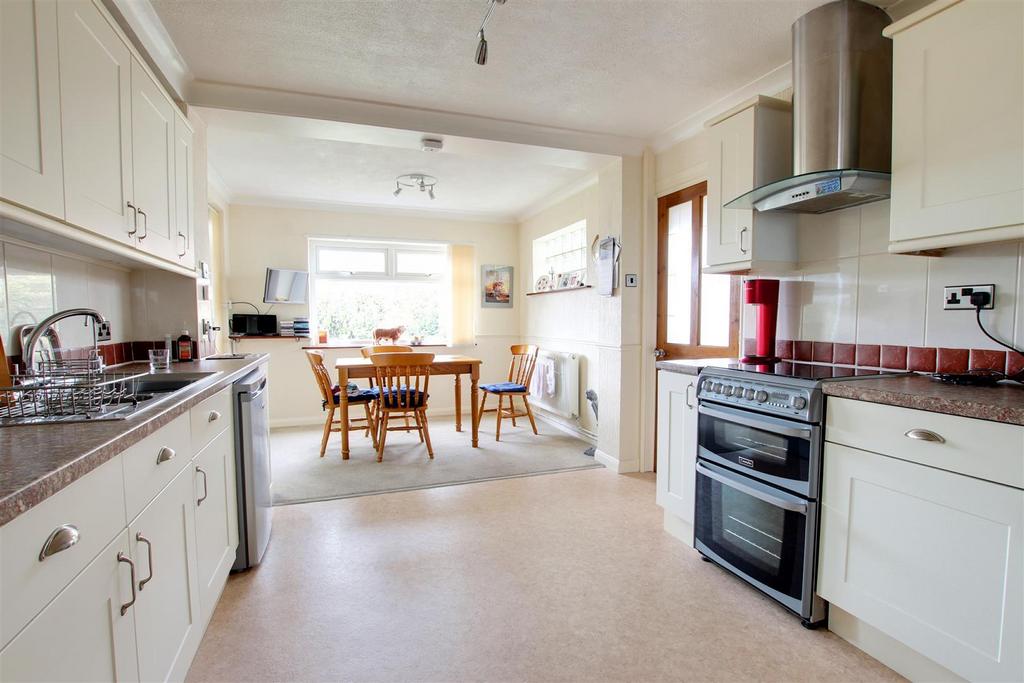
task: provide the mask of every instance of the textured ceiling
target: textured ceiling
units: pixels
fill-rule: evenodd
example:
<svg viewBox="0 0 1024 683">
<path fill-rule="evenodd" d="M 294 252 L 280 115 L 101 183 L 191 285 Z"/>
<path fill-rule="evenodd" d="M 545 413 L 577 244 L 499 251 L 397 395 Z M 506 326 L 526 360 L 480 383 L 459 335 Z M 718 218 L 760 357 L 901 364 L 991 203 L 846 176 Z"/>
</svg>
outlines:
<svg viewBox="0 0 1024 683">
<path fill-rule="evenodd" d="M 196 79 L 339 97 L 642 138 L 651 137 L 789 60 L 791 22 L 824 0 L 511 0 L 495 9 L 487 29 L 490 62 L 482 68 L 473 61 L 478 26 L 488 3 L 482 0 L 150 0 Z"/>
<path fill-rule="evenodd" d="M 202 109 L 198 111 L 208 126 L 208 160 L 230 192 L 240 198 L 370 206 L 403 209 L 415 208 L 474 214 L 500 219 L 514 218 L 559 189 L 579 180 L 612 160 L 608 156 L 446 136 L 444 152 L 420 151 L 421 133 L 350 124 L 262 114 Z M 407 190 L 398 197 L 392 197 L 397 174 L 424 173 L 438 177 L 435 201 L 423 193 Z"/>
</svg>

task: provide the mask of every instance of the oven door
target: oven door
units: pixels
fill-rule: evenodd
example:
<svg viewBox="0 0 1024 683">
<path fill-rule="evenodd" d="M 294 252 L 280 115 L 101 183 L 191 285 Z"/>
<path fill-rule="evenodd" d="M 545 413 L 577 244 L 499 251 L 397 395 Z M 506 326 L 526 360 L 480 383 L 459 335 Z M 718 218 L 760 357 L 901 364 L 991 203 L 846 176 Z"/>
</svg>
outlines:
<svg viewBox="0 0 1024 683">
<path fill-rule="evenodd" d="M 743 475 L 697 459 L 696 485 L 695 546 L 701 553 L 739 576 L 807 619 L 816 617 L 813 582 L 817 512 L 816 504 Z"/>
<path fill-rule="evenodd" d="M 698 454 L 707 460 L 745 473 L 769 483 L 810 498 L 817 498 L 818 470 L 821 428 L 803 423 L 760 414 L 756 412 L 711 404 L 702 401 L 699 406 L 698 425 Z"/>
</svg>

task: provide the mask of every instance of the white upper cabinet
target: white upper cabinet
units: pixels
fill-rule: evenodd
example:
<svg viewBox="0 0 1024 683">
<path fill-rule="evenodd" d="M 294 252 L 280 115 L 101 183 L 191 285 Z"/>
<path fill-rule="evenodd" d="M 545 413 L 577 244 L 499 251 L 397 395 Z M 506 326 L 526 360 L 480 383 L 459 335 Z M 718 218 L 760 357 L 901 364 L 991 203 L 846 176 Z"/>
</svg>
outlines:
<svg viewBox="0 0 1024 683">
<path fill-rule="evenodd" d="M 175 137 L 175 108 L 138 60 L 133 57 L 131 74 L 132 94 L 132 108 L 131 127 L 132 139 L 134 203 L 139 212 L 139 227 L 137 237 L 140 248 L 167 259 L 177 259 L 176 236 L 173 223 L 175 163 L 174 159 Z"/>
<path fill-rule="evenodd" d="M 724 204 L 760 186 L 790 175 L 792 170 L 792 146 L 791 115 L 789 103 L 769 97 L 757 97 L 708 122 L 710 162 L 707 217 L 705 272 L 741 272 L 766 268 L 786 267 L 796 261 L 795 217 L 780 213 L 758 213 L 748 209 L 724 208 Z"/>
<path fill-rule="evenodd" d="M 57 6 L 55 0 L 4 0 L 0 5 L 0 130 L 0 196 L 27 207 L 60 219 L 65 217 L 61 141 L 60 102 L 57 41 Z"/>
<path fill-rule="evenodd" d="M 1024 2 L 996 0 L 939 0 L 887 28 L 885 34 L 894 39 L 893 108 L 893 168 L 891 213 L 891 251 L 911 251 L 1024 237 Z"/>
<path fill-rule="evenodd" d="M 100 10 L 90 1 L 69 0 L 58 4 L 60 100 L 63 141 L 64 184 L 68 222 L 124 243 L 134 243 L 135 214 L 131 207 L 132 187 L 131 92 L 132 58 L 131 52 Z"/>
<path fill-rule="evenodd" d="M 175 115 L 174 137 L 174 223 L 175 255 L 182 264 L 188 267 L 194 267 L 195 206 L 194 169 L 194 136 L 191 127 L 182 115 Z"/>
</svg>

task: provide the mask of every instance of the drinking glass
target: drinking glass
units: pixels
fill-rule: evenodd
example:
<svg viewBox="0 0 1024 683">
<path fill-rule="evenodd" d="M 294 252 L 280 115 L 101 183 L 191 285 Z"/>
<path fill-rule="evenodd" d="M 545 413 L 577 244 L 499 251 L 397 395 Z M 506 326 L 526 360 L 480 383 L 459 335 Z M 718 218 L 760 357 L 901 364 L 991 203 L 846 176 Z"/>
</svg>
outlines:
<svg viewBox="0 0 1024 683">
<path fill-rule="evenodd" d="M 152 349 L 148 351 L 151 371 L 155 372 L 162 370 L 168 370 L 170 363 L 169 354 L 167 348 L 162 348 L 158 349 Z"/>
</svg>

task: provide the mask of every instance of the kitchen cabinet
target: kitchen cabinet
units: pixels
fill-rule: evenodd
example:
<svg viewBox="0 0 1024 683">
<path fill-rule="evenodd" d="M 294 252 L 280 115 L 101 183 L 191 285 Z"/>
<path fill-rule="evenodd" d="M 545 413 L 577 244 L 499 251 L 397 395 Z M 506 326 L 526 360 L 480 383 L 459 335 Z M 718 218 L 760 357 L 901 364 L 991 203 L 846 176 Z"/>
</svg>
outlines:
<svg viewBox="0 0 1024 683">
<path fill-rule="evenodd" d="M 139 572 L 130 570 L 128 531 L 122 531 L 85 569 L 81 574 L 48 605 L 0 653 L 0 681 L 139 681 L 135 633 L 135 617 L 132 582 Z M 122 612 L 122 605 L 130 605 Z"/>
<path fill-rule="evenodd" d="M 58 71 L 57 4 L 55 0 L 6 0 L 0 3 L 0 118 L 0 195 L 16 203 L 58 218 L 64 218 L 63 165 L 61 147 L 60 97 Z"/>
<path fill-rule="evenodd" d="M 657 487 L 656 500 L 666 511 L 685 523 L 681 530 L 684 538 L 689 544 L 693 545 L 692 528 L 694 520 L 695 468 L 697 452 L 697 405 L 696 392 L 697 376 L 662 370 L 658 372 L 657 405 Z"/>
<path fill-rule="evenodd" d="M 137 639 L 139 674 L 141 680 L 182 680 L 200 639 L 199 587 L 196 560 L 196 526 L 193 475 L 191 468 L 185 468 L 128 527 L 132 553 L 137 566 L 138 599 L 134 607 Z"/>
<path fill-rule="evenodd" d="M 234 443 L 231 430 L 225 430 L 197 456 L 194 463 L 196 512 L 198 577 L 200 606 L 204 619 L 208 620 L 219 597 L 225 581 L 235 560 L 238 536 Z"/>
<path fill-rule="evenodd" d="M 851 424 L 860 402 L 829 398 L 825 437 L 818 591 L 829 602 L 950 671 L 971 680 L 1024 680 L 1024 656 L 1019 644 L 1024 641 L 1024 489 L 978 478 L 977 474 L 1007 468 L 997 479 L 1017 481 L 1024 444 L 1024 428 L 904 409 L 875 423 L 861 422 L 862 443 L 843 445 L 832 440 L 828 426 L 836 421 L 844 441 L 852 441 L 840 425 Z M 951 469 L 947 450 L 959 450 L 963 461 L 976 469 L 971 476 Z M 1014 448 L 1016 462 L 1000 458 L 995 442 Z M 1015 429 L 1016 440 L 1004 443 L 1005 435 L 990 433 L 992 427 Z M 890 440 L 888 433 L 901 435 L 906 447 Z M 961 422 L 974 423 L 969 432 Z M 978 465 L 971 460 L 991 460 Z"/>
<path fill-rule="evenodd" d="M 1024 3 L 995 0 L 939 0 L 889 26 L 884 33 L 893 39 L 893 134 L 890 251 L 912 251 L 1018 238 L 1024 237 L 1024 70 Z"/>
<path fill-rule="evenodd" d="M 760 213 L 747 209 L 724 208 L 724 204 L 760 186 L 788 176 L 792 171 L 792 147 L 791 112 L 790 103 L 768 97 L 756 97 L 707 123 L 710 164 L 708 188 L 705 242 L 704 273 L 732 273 L 790 266 L 797 261 L 796 221 L 793 215 L 779 212 Z"/>
<path fill-rule="evenodd" d="M 132 207 L 132 141 L 131 130 L 132 108 L 132 54 L 102 11 L 94 3 L 78 0 L 58 2 L 58 30 L 61 116 L 66 214 L 68 222 L 122 243 L 135 244 L 135 212 Z"/>
<path fill-rule="evenodd" d="M 194 136 L 191 126 L 180 113 L 176 113 L 174 127 L 174 207 L 173 218 L 174 222 L 175 256 L 185 267 L 194 268 L 195 207 L 194 168 Z"/>
</svg>

